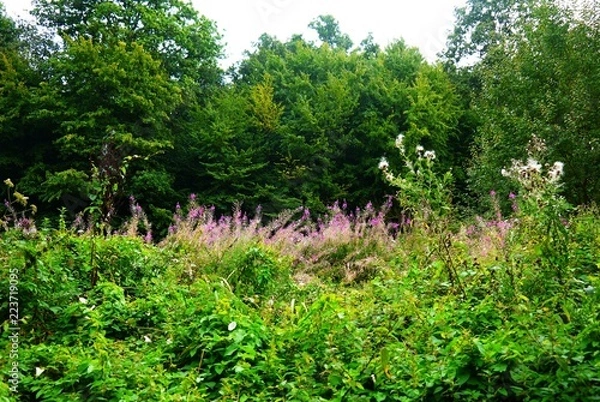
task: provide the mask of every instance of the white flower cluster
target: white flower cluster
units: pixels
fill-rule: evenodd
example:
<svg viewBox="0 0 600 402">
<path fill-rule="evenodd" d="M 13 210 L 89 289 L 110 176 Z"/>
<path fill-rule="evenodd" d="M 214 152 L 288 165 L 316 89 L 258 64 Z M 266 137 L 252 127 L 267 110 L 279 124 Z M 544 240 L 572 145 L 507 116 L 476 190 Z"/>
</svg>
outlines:
<svg viewBox="0 0 600 402">
<path fill-rule="evenodd" d="M 401 150 L 401 152 L 404 152 L 404 145 L 403 147 L 404 136 L 403 134 L 399 134 L 396 139 L 395 142 L 396 149 L 397 148 Z"/>
<path fill-rule="evenodd" d="M 547 150 L 547 146 L 545 140 L 541 138 L 534 134 L 528 143 L 527 148 L 528 153 L 531 155 L 540 155 L 544 154 Z"/>
<path fill-rule="evenodd" d="M 521 178 L 528 178 L 535 174 L 540 174 L 542 166 L 538 161 L 530 157 L 525 164 L 517 160 L 513 160 L 510 169 L 501 169 L 501 174 L 506 177 Z"/>
<path fill-rule="evenodd" d="M 547 174 L 548 177 L 551 182 L 558 182 L 558 181 L 563 174 L 564 163 L 557 161 L 556 161 L 548 171 Z"/>
<path fill-rule="evenodd" d="M 550 183 L 557 183 L 563 174 L 564 163 L 558 161 L 548 168 L 546 172 L 546 178 L 542 174 L 542 165 L 538 161 L 531 157 L 528 159 L 526 164 L 521 161 L 513 160 L 510 168 L 501 170 L 501 174 L 506 177 L 509 177 L 517 180 L 524 184 L 525 184 L 538 177 Z"/>
<path fill-rule="evenodd" d="M 435 156 L 435 151 L 431 150 L 429 150 L 424 152 L 424 157 L 429 160 L 431 161 L 435 159 L 436 155 Z"/>
<path fill-rule="evenodd" d="M 405 154 L 405 150 L 404 141 L 405 137 L 403 134 L 399 134 L 396 138 L 395 143 L 395 147 L 399 149 L 401 153 L 405 158 L 406 165 L 410 170 L 414 170 L 413 165 L 410 160 Z M 431 150 L 427 150 L 421 145 L 416 145 L 415 152 L 419 159 L 425 159 L 430 162 L 434 160 L 436 157 L 435 151 Z M 386 173 L 386 176 L 390 176 L 389 170 L 389 164 L 388 160 L 384 157 L 382 157 L 378 165 L 378 168 Z"/>
</svg>

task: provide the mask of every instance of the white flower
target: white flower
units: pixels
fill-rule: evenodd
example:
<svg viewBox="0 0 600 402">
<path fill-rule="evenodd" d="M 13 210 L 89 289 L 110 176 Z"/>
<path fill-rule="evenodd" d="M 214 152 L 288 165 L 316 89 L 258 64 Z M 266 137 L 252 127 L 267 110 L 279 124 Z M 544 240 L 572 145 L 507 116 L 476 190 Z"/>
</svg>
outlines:
<svg viewBox="0 0 600 402">
<path fill-rule="evenodd" d="M 83 303 L 81 304 L 86 304 L 88 303 L 87 299 L 86 299 L 83 297 L 79 297 L 79 302 Z"/>
<path fill-rule="evenodd" d="M 428 151 L 427 150 L 424 154 L 424 157 L 429 160 L 434 160 L 436 156 L 434 151 L 432 150 Z"/>
<path fill-rule="evenodd" d="M 237 323 L 234 321 L 232 321 L 228 326 L 228 330 L 231 331 L 232 331 L 237 327 Z"/>
<path fill-rule="evenodd" d="M 420 145 L 417 145 L 416 148 L 416 153 L 420 155 L 424 150 L 424 147 Z"/>
<path fill-rule="evenodd" d="M 387 170 L 389 167 L 389 163 L 385 157 L 382 157 L 378 165 L 378 168 L 382 170 Z"/>
<path fill-rule="evenodd" d="M 564 163 L 556 161 L 553 165 L 548 172 L 548 177 L 551 182 L 555 182 L 561 177 L 563 173 Z"/>
<path fill-rule="evenodd" d="M 528 161 L 527 165 L 527 169 L 532 170 L 538 172 L 542 171 L 541 170 L 542 165 L 539 162 L 532 158 L 529 158 Z"/>
<path fill-rule="evenodd" d="M 36 367 L 35 370 L 35 376 L 38 377 L 45 371 L 45 368 Z"/>
<path fill-rule="evenodd" d="M 503 168 L 502 170 L 501 168 L 501 175 L 505 177 L 509 177 L 510 176 L 510 172 Z"/>
<path fill-rule="evenodd" d="M 404 134 L 399 134 L 396 139 L 395 142 L 395 144 L 396 148 L 401 149 L 403 149 Z"/>
<path fill-rule="evenodd" d="M 145 335 L 144 336 L 143 338 L 144 342 L 149 343 L 151 343 L 151 338 L 149 336 Z"/>
</svg>

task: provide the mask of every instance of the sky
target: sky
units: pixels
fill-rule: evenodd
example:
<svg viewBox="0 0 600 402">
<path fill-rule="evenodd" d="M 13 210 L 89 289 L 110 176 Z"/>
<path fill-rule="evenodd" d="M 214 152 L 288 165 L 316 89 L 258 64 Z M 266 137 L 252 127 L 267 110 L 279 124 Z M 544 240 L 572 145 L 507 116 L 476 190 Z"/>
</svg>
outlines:
<svg viewBox="0 0 600 402">
<path fill-rule="evenodd" d="M 465 5 L 466 0 L 371 0 L 367 1 L 339 0 L 191 0 L 195 8 L 202 14 L 216 22 L 226 44 L 224 66 L 229 65 L 243 57 L 244 50 L 250 50 L 261 34 L 267 33 L 285 41 L 295 34 L 301 34 L 309 40 L 316 39 L 316 34 L 308 28 L 308 24 L 320 15 L 331 14 L 338 22 L 342 32 L 349 34 L 356 46 L 371 32 L 376 42 L 383 47 L 396 39 L 403 38 L 408 45 L 417 47 L 428 61 L 435 61 L 438 53 L 444 49 L 447 36 L 454 23 L 454 8 Z M 29 0 L 0 0 L 4 3 L 10 17 L 27 17 L 27 12 L 31 7 Z"/>
</svg>

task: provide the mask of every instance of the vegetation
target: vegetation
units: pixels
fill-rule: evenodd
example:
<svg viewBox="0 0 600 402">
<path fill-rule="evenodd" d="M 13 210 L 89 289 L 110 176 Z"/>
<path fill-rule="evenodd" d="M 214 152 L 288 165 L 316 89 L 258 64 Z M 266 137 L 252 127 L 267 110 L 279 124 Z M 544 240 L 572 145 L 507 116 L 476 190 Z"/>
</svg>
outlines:
<svg viewBox="0 0 600 402">
<path fill-rule="evenodd" d="M 223 72 L 218 67 L 221 39 L 214 23 L 199 15 L 188 3 L 177 0 L 90 2 L 36 0 L 33 26 L 11 20 L 0 7 L 0 172 L 6 193 L 0 214 L 0 306 L 3 334 L 0 340 L 0 400 L 33 401 L 238 400 L 242 401 L 597 400 L 600 393 L 600 227 L 599 196 L 600 120 L 596 109 L 600 83 L 598 8 L 592 1 L 575 10 L 555 0 L 468 1 L 457 13 L 456 25 L 439 63 L 430 64 L 400 39 L 381 50 L 369 36 L 356 47 L 331 15 L 310 22 L 320 40 L 311 42 L 298 35 L 285 42 L 264 34 L 239 64 Z"/>
</svg>

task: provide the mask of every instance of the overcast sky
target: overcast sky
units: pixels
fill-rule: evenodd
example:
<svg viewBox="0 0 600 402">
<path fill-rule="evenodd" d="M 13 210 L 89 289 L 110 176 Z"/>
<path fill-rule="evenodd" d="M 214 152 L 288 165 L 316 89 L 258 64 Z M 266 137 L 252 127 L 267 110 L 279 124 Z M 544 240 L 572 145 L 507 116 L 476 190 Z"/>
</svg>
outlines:
<svg viewBox="0 0 600 402">
<path fill-rule="evenodd" d="M 338 20 L 342 32 L 349 34 L 354 43 L 359 44 L 371 31 L 376 42 L 384 47 L 394 39 L 403 38 L 409 45 L 418 47 L 423 55 L 430 61 L 435 61 L 436 54 L 444 48 L 447 35 L 454 22 L 453 9 L 465 5 L 466 0 L 371 0 L 367 1 L 335 0 L 191 0 L 198 11 L 216 22 L 226 44 L 226 65 L 241 58 L 244 50 L 249 49 L 262 33 L 269 33 L 284 41 L 288 39 L 294 34 L 302 34 L 309 39 L 315 39 L 316 35 L 306 26 L 319 15 L 331 14 Z M 30 6 L 29 0 L 0 0 L 4 3 L 9 15 L 25 17 Z"/>
</svg>

